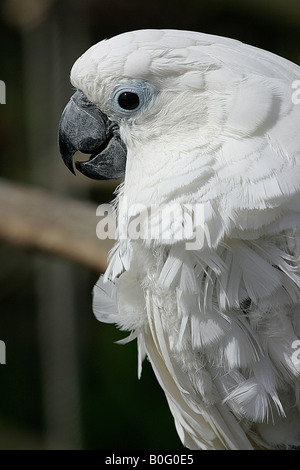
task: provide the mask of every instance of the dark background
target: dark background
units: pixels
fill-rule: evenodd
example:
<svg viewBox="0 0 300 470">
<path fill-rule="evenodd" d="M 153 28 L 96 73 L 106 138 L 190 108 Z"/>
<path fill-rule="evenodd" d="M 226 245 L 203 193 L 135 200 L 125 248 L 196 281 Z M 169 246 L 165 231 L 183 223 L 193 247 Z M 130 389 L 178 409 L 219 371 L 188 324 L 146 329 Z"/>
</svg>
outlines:
<svg viewBox="0 0 300 470">
<path fill-rule="evenodd" d="M 114 326 L 97 323 L 91 309 L 91 290 L 100 273 L 80 264 L 0 240 L 0 339 L 6 343 L 7 363 L 0 365 L 0 449 L 181 449 L 165 398 L 146 360 L 141 380 L 137 379 L 137 355 L 135 342 L 122 346 L 113 343 L 124 336 Z M 102 203 L 111 200 L 114 186 L 108 183 L 95 183 L 79 175 L 75 178 L 63 167 L 57 148 L 57 128 L 61 112 L 73 91 L 69 83 L 69 71 L 76 58 L 95 42 L 128 30 L 146 28 L 167 28 L 192 30 L 231 37 L 274 52 L 300 64 L 300 0 L 175 0 L 127 1 L 107 0 L 1 0 L 0 35 L 0 79 L 6 83 L 6 105 L 0 105 L 0 178 L 10 182 L 47 189 L 57 195 Z"/>
</svg>

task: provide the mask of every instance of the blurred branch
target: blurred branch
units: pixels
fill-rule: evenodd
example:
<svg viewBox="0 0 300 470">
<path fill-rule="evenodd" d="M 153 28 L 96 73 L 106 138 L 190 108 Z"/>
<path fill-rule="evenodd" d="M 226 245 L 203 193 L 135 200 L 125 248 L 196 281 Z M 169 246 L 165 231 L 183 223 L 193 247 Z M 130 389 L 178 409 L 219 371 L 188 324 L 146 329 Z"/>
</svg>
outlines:
<svg viewBox="0 0 300 470">
<path fill-rule="evenodd" d="M 0 179 L 0 238 L 25 248 L 32 248 L 70 259 L 98 272 L 102 272 L 106 269 L 108 252 L 114 243 L 110 240 L 99 240 L 96 235 L 96 205 L 88 202 L 81 202 L 61 197 L 41 189 L 34 189 L 8 182 Z"/>
</svg>

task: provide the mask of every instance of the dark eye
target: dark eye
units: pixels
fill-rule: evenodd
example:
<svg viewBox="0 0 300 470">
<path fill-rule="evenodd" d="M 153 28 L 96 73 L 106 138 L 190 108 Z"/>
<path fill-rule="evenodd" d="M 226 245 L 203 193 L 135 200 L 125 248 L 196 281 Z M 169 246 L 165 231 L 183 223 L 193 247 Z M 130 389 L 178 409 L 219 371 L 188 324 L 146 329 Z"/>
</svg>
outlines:
<svg viewBox="0 0 300 470">
<path fill-rule="evenodd" d="M 128 81 L 128 83 L 122 83 L 113 90 L 111 97 L 111 111 L 115 118 L 124 119 L 131 119 L 141 115 L 145 108 L 151 101 L 153 97 L 157 94 L 156 90 L 147 82 L 139 81 Z"/>
<path fill-rule="evenodd" d="M 140 101 L 139 96 L 135 93 L 128 91 L 124 91 L 126 92 L 121 93 L 118 98 L 118 103 L 120 107 L 126 110 L 133 110 L 139 107 Z"/>
</svg>

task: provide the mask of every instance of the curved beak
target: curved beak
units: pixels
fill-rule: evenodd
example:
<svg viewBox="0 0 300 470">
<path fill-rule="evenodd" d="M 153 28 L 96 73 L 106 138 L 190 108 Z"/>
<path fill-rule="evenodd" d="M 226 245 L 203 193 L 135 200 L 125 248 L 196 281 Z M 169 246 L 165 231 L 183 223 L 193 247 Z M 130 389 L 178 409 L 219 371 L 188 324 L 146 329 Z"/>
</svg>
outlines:
<svg viewBox="0 0 300 470">
<path fill-rule="evenodd" d="M 73 157 L 76 151 L 80 151 L 83 153 L 90 154 L 90 158 L 84 162 L 76 162 L 75 165 L 78 170 L 85 175 L 93 179 L 108 180 L 121 178 L 125 175 L 126 159 L 127 150 L 125 144 L 121 141 L 118 125 L 110 120 L 99 108 L 88 100 L 82 91 L 76 91 L 66 106 L 62 114 L 59 126 L 59 149 L 64 162 L 71 172 L 75 174 L 73 166 Z"/>
</svg>

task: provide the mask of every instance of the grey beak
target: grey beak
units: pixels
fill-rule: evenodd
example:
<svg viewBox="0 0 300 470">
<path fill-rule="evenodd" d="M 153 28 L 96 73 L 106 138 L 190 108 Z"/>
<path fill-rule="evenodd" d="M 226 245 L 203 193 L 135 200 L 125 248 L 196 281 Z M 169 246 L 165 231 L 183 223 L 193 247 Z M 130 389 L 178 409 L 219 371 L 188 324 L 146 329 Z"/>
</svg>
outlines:
<svg viewBox="0 0 300 470">
<path fill-rule="evenodd" d="M 106 180 L 117 179 L 125 176 L 126 158 L 127 153 L 125 144 L 121 141 L 118 125 L 110 120 L 99 108 L 88 100 L 82 91 L 76 91 L 66 106 L 62 114 L 59 126 L 59 149 L 64 162 L 69 169 L 75 174 L 73 166 L 73 157 L 76 151 L 80 151 L 91 155 L 88 161 L 75 163 L 76 168 L 82 173 L 88 177 L 95 179 Z"/>
</svg>

